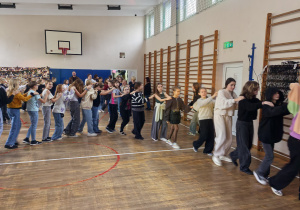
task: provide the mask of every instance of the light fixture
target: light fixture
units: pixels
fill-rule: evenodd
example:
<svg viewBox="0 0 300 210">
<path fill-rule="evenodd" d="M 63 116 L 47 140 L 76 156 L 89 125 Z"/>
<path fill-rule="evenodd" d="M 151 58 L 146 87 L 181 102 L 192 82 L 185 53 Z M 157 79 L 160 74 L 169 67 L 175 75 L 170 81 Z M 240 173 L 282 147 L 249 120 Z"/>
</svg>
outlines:
<svg viewBox="0 0 300 210">
<path fill-rule="evenodd" d="M 73 10 L 73 5 L 69 4 L 58 4 L 58 9 L 61 10 Z"/>
<path fill-rule="evenodd" d="M 16 8 L 16 4 L 14 3 L 0 3 L 0 8 Z"/>
<path fill-rule="evenodd" d="M 121 10 L 121 6 L 119 5 L 107 5 L 109 11 L 110 10 Z"/>
</svg>

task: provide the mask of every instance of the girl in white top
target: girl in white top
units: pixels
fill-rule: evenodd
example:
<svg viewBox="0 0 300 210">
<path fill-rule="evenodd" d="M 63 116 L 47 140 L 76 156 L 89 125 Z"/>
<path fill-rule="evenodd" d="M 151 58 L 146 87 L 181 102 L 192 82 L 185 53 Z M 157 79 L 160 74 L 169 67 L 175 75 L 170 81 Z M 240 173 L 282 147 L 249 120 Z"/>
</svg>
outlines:
<svg viewBox="0 0 300 210">
<path fill-rule="evenodd" d="M 221 160 L 228 162 L 232 162 L 230 158 L 226 157 L 228 154 L 232 144 L 232 117 L 234 113 L 237 108 L 237 103 L 245 97 L 241 96 L 237 97 L 237 95 L 233 92 L 235 88 L 236 82 L 233 78 L 228 78 L 225 83 L 225 88 L 218 91 L 218 96 L 216 100 L 214 112 L 214 124 L 216 133 L 215 142 L 215 146 L 212 159 L 215 164 L 219 166 L 223 166 Z"/>
<path fill-rule="evenodd" d="M 52 110 L 55 122 L 55 130 L 53 134 L 51 139 L 52 141 L 57 140 L 61 140 L 64 128 L 64 126 L 63 119 L 66 108 L 65 107 L 65 102 L 70 100 L 70 98 L 72 98 L 74 94 L 74 90 L 73 93 L 73 95 L 71 94 L 63 88 L 63 85 L 59 84 L 58 86 L 57 84 L 55 95 L 54 94 L 54 99 L 58 98 L 54 105 L 53 110 Z"/>
<path fill-rule="evenodd" d="M 42 104 L 42 111 L 44 119 L 44 124 L 42 141 L 44 142 L 48 142 L 51 141 L 51 137 L 49 137 L 51 121 L 51 109 L 52 103 L 56 102 L 59 98 L 60 96 L 54 99 L 54 97 L 50 91 L 52 89 L 53 85 L 54 84 L 50 81 L 46 81 L 45 86 L 46 84 L 46 86 L 42 93 L 42 97 L 45 101 L 46 102 Z"/>
</svg>

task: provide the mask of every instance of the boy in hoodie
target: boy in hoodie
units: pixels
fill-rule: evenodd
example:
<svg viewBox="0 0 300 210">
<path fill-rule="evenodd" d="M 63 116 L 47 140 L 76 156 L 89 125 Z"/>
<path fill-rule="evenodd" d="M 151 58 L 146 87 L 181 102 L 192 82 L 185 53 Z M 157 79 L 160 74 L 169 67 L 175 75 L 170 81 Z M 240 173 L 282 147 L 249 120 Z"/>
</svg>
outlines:
<svg viewBox="0 0 300 210">
<path fill-rule="evenodd" d="M 263 105 L 262 110 L 262 118 L 259 125 L 258 134 L 259 140 L 262 142 L 265 153 L 265 156 L 263 160 L 258 169 L 254 171 L 254 175 L 256 179 L 260 184 L 265 185 L 268 183 L 267 179 L 269 175 L 270 171 L 270 165 L 272 164 L 274 157 L 273 151 L 274 149 L 274 144 L 279 142 L 282 140 L 283 132 L 283 116 L 290 114 L 287 108 L 287 104 L 283 103 L 284 97 L 282 92 L 276 88 L 271 87 L 266 90 L 266 101 L 272 102 L 275 106 L 273 107 L 267 105 Z"/>
</svg>

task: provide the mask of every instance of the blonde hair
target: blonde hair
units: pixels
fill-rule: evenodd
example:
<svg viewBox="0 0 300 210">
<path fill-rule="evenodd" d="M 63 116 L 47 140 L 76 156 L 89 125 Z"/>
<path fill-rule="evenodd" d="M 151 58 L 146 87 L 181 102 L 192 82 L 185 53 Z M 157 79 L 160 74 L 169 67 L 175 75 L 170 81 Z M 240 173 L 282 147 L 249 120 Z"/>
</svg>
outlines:
<svg viewBox="0 0 300 210">
<path fill-rule="evenodd" d="M 12 78 L 9 82 L 7 93 L 8 96 L 12 95 L 13 92 L 17 90 L 18 90 L 19 86 L 19 80 L 17 79 Z"/>
<path fill-rule="evenodd" d="M 133 76 L 132 75 L 131 80 L 135 80 L 134 81 L 137 79 L 135 78 L 137 77 Z"/>
<path fill-rule="evenodd" d="M 91 80 L 87 80 L 86 82 L 86 86 L 92 85 L 93 84 Z"/>
</svg>

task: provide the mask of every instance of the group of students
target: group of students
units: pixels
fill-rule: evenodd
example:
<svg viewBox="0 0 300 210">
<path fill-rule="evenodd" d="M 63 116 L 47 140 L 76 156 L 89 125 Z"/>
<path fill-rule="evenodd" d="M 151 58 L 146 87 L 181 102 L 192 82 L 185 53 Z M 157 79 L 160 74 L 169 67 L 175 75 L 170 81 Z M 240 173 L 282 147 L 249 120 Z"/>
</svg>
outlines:
<svg viewBox="0 0 300 210">
<path fill-rule="evenodd" d="M 29 90 L 24 93 L 19 92 L 19 79 L 10 79 L 7 90 L 0 88 L 0 107 L 7 105 L 8 114 L 11 119 L 11 129 L 4 148 L 13 149 L 18 147 L 17 138 L 21 127 L 20 112 L 22 102 L 26 102 L 26 106 L 31 123 L 25 139 L 22 141 L 27 144 L 36 145 L 50 141 L 61 140 L 64 135 L 71 138 L 78 137 L 75 133 L 82 133 L 85 123 L 87 123 L 88 136 L 96 136 L 102 132 L 98 127 L 99 119 L 99 110 L 103 110 L 103 104 L 101 104 L 101 96 L 110 96 L 105 104 L 109 107 L 110 120 L 105 130 L 109 133 L 114 133 L 119 114 L 123 120 L 119 131 L 121 135 L 126 135 L 124 128 L 128 123 L 132 114 L 134 127 L 132 132 L 137 140 L 144 140 L 141 132 L 145 121 L 144 104 L 155 98 L 155 103 L 152 122 L 151 137 L 153 141 L 161 140 L 176 149 L 180 149 L 177 139 L 181 117 L 181 112 L 187 112 L 194 110 L 194 115 L 191 122 L 189 134 L 194 136 L 196 132 L 196 125 L 199 124 L 199 139 L 193 142 L 193 148 L 196 153 L 205 141 L 203 153 L 212 156 L 212 161 L 218 166 L 222 166 L 222 161 L 230 162 L 237 166 L 239 159 L 240 171 L 250 175 L 254 174 L 257 181 L 264 185 L 270 184 L 275 195 L 282 195 L 281 189 L 287 186 L 299 172 L 300 166 L 300 120 L 299 116 L 300 94 L 300 84 L 291 84 L 291 90 L 288 103 L 284 103 L 284 98 L 282 92 L 276 88 L 270 88 L 266 90 L 266 98 L 263 102 L 256 98 L 259 90 L 259 84 L 254 81 L 247 81 L 239 97 L 234 92 L 236 81 L 232 78 L 228 78 L 225 83 L 225 87 L 208 97 L 207 89 L 196 83 L 193 84 L 194 96 L 192 102 L 186 105 L 180 97 L 181 87 L 173 87 L 173 96 L 169 95 L 163 91 L 163 85 L 159 82 L 155 88 L 155 93 L 151 96 L 151 91 L 144 97 L 145 88 L 143 83 L 136 82 L 134 77 L 129 85 L 122 84 L 120 89 L 120 79 L 106 80 L 104 85 L 88 77 L 84 84 L 82 80 L 77 77 L 69 86 L 65 84 L 60 84 L 56 86 L 54 95 L 51 93 L 53 81 L 45 81 L 45 88 L 41 94 L 37 92 L 39 88 L 36 81 L 32 81 L 27 85 Z M 290 114 L 294 116 L 288 143 L 291 154 L 291 161 L 275 176 L 269 178 L 271 164 L 274 157 L 274 144 L 280 141 L 283 135 L 283 116 Z M 262 118 L 259 125 L 258 136 L 264 147 L 265 157 L 257 170 L 253 172 L 249 169 L 251 162 L 251 150 L 254 132 L 253 120 L 257 119 L 257 111 L 262 107 Z M 36 140 L 36 130 L 38 122 L 39 108 L 41 102 L 44 124 L 42 142 Z M 238 119 L 236 125 L 237 131 L 236 136 L 237 146 L 234 151 L 230 152 L 232 144 L 232 117 L 238 108 Z M 67 102 L 69 102 L 71 120 L 64 129 L 63 119 Z M 49 136 L 52 111 L 55 123 L 55 130 L 51 138 Z M 1 117 L 0 136 L 4 128 Z M 80 108 L 82 112 L 82 119 L 80 122 Z M 148 87 L 150 82 L 149 77 L 146 81 Z M 168 123 L 170 127 L 168 134 Z"/>
</svg>

